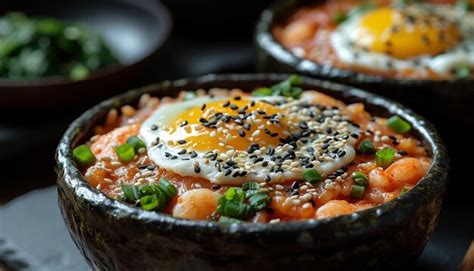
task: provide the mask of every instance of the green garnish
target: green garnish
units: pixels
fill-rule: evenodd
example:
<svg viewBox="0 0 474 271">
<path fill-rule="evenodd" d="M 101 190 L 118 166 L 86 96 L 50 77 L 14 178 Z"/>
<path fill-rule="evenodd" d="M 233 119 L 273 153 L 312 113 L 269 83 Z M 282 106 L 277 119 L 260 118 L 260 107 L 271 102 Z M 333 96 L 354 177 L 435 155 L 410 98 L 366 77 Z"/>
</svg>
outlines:
<svg viewBox="0 0 474 271">
<path fill-rule="evenodd" d="M 258 190 L 262 187 L 256 182 L 247 182 L 249 183 L 245 183 L 242 185 L 242 189 L 245 191 L 254 190 Z"/>
<path fill-rule="evenodd" d="M 141 197 L 139 201 L 141 206 L 144 210 L 151 211 L 149 210 L 157 209 L 159 206 L 159 201 L 157 196 L 155 195 L 148 195 Z"/>
<path fill-rule="evenodd" d="M 348 19 L 348 15 L 346 13 L 342 12 L 340 12 L 336 13 L 333 17 L 333 21 L 337 24 L 339 24 L 347 20 Z"/>
<path fill-rule="evenodd" d="M 133 146 L 127 143 L 123 143 L 125 144 L 120 145 L 117 147 L 116 147 L 115 151 L 121 161 L 125 162 L 129 162 L 130 161 L 134 158 L 135 154 L 135 151 Z"/>
<path fill-rule="evenodd" d="M 400 134 L 409 132 L 411 129 L 411 125 L 407 122 L 398 116 L 396 115 L 394 115 L 387 120 L 387 126 L 394 131 Z"/>
<path fill-rule="evenodd" d="M 367 139 L 363 141 L 359 144 L 359 151 L 363 154 L 369 155 L 374 154 L 376 150 L 374 144 L 369 140 Z"/>
<path fill-rule="evenodd" d="M 54 76 L 61 76 L 68 77 L 73 80 L 81 80 L 86 78 L 92 73 L 102 68 L 118 63 L 116 58 L 98 33 L 82 25 L 46 17 L 31 17 L 19 12 L 10 12 L 0 17 L 0 77 L 17 80 L 26 79 L 33 79 Z"/>
<path fill-rule="evenodd" d="M 142 140 L 135 136 L 132 136 L 127 139 L 126 143 L 130 144 L 134 149 L 134 150 L 137 154 L 138 152 L 141 148 L 146 148 L 146 146 L 144 142 Z"/>
<path fill-rule="evenodd" d="M 381 167 L 383 168 L 387 168 L 389 165 L 393 163 L 394 157 L 396 153 L 396 152 L 393 148 L 387 147 L 384 148 L 376 152 L 376 164 Z"/>
<path fill-rule="evenodd" d="M 408 192 L 410 191 L 405 187 L 404 187 L 400 193 L 400 196 L 404 195 Z"/>
<path fill-rule="evenodd" d="M 304 178 L 306 182 L 313 183 L 317 182 L 322 180 L 322 176 L 320 174 L 316 169 L 310 169 L 303 172 L 303 178 Z"/>
<path fill-rule="evenodd" d="M 163 178 L 161 179 L 160 180 L 158 186 L 166 195 L 169 199 L 170 199 L 177 195 L 177 188 L 167 180 Z"/>
<path fill-rule="evenodd" d="M 73 156 L 76 161 L 77 162 L 81 165 L 85 166 L 90 165 L 96 161 L 96 159 L 94 155 L 90 149 L 88 145 L 82 144 L 84 145 L 77 146 L 73 151 Z"/>
<path fill-rule="evenodd" d="M 270 203 L 271 201 L 271 197 L 266 193 L 257 193 L 253 195 L 248 199 L 249 203 L 253 210 L 258 211 L 265 209 Z"/>
<path fill-rule="evenodd" d="M 355 183 L 358 185 L 366 187 L 368 186 L 368 177 L 364 172 L 357 170 L 358 171 L 354 171 L 351 176 Z"/>
<path fill-rule="evenodd" d="M 360 199 L 364 197 L 365 187 L 360 185 L 352 185 L 351 192 L 351 197 Z"/>
<path fill-rule="evenodd" d="M 303 92 L 303 88 L 297 87 L 302 84 L 303 81 L 301 77 L 297 75 L 291 75 L 285 80 L 272 86 L 271 88 L 264 87 L 256 89 L 252 92 L 253 96 L 259 97 L 270 96 L 277 96 L 292 97 L 296 99 L 300 97 Z"/>
<path fill-rule="evenodd" d="M 258 97 L 271 96 L 273 93 L 271 89 L 270 88 L 262 87 L 263 88 L 259 88 L 253 91 L 252 94 L 253 96 Z"/>
<path fill-rule="evenodd" d="M 132 187 L 131 185 L 126 185 L 122 182 L 121 181 L 120 186 L 123 192 L 124 196 L 124 200 L 127 202 L 133 202 L 135 201 L 135 197 L 133 192 Z"/>
<path fill-rule="evenodd" d="M 235 218 L 224 216 L 220 216 L 219 220 L 217 221 L 224 224 L 238 224 L 243 223 L 243 221 Z"/>
<path fill-rule="evenodd" d="M 471 75 L 471 69 L 469 65 L 465 64 L 466 65 L 461 65 L 455 68 L 455 77 L 458 79 L 465 79 L 470 77 Z"/>
</svg>

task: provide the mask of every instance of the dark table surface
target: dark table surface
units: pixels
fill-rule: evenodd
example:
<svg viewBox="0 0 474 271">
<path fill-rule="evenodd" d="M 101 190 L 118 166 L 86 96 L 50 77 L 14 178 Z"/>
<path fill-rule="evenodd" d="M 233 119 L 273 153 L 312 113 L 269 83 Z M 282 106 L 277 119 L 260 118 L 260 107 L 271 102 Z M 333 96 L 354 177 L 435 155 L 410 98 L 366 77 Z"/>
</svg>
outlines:
<svg viewBox="0 0 474 271">
<path fill-rule="evenodd" d="M 2 185 L 0 192 L 0 221 L 0 270 L 4 264 L 15 265 L 17 270 L 84 270 L 88 268 L 69 237 L 61 218 L 57 207 L 55 187 L 49 187 L 55 183 L 54 162 L 54 150 L 59 139 L 69 123 L 91 105 L 82 105 L 66 111 L 57 112 L 53 109 L 48 111 L 36 112 L 4 112 L 0 107 L 0 181 Z M 252 43 L 252 23 L 248 23 L 242 27 L 229 29 L 229 31 L 216 33 L 206 27 L 183 30 L 183 26 L 178 24 L 177 28 L 150 71 L 134 84 L 138 86 L 166 79 L 173 79 L 210 73 L 255 72 L 255 58 Z M 473 147 L 467 147 L 457 140 L 457 136 L 451 132 L 451 128 L 433 120 L 440 130 L 448 145 L 452 163 L 451 180 L 448 196 L 443 208 L 439 225 L 416 266 L 418 270 L 456 270 L 474 235 L 473 206 L 469 189 L 463 188 L 470 179 L 465 169 L 469 167 L 470 160 L 465 159 L 464 153 L 474 151 Z M 248 22 L 256 20 L 254 16 L 248 18 Z"/>
</svg>

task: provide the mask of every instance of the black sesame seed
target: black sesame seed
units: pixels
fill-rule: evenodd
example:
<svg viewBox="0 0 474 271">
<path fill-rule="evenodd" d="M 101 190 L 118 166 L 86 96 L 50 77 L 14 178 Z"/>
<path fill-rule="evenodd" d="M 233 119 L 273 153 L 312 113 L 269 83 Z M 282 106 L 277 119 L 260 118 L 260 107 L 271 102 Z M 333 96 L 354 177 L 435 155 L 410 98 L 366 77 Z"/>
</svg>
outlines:
<svg viewBox="0 0 474 271">
<path fill-rule="evenodd" d="M 269 162 L 267 161 L 265 161 L 262 163 L 262 167 L 267 167 Z"/>
<path fill-rule="evenodd" d="M 233 178 L 234 176 L 234 178 L 239 176 L 240 174 L 240 172 L 239 171 L 235 171 L 232 175 Z"/>
<path fill-rule="evenodd" d="M 230 104 L 230 109 L 235 110 L 237 110 L 239 107 L 238 106 L 234 104 Z"/>
<path fill-rule="evenodd" d="M 203 104 L 201 107 L 201 111 L 205 110 L 206 106 L 206 104 Z"/>
<path fill-rule="evenodd" d="M 178 144 L 182 145 L 185 144 L 186 144 L 186 140 L 178 140 L 178 142 L 177 140 Z"/>
<path fill-rule="evenodd" d="M 177 154 L 181 155 L 186 154 L 187 150 L 186 152 L 186 149 L 182 149 L 182 150 L 177 153 Z"/>
<path fill-rule="evenodd" d="M 248 123 L 244 124 L 243 126 L 246 130 L 250 131 L 251 127 L 252 126 Z"/>
<path fill-rule="evenodd" d="M 224 107 L 228 107 L 230 105 L 230 101 L 228 101 L 224 103 L 223 106 Z"/>
<path fill-rule="evenodd" d="M 255 106 L 255 101 L 251 101 L 249 105 L 252 107 Z"/>
<path fill-rule="evenodd" d="M 189 121 L 185 120 L 181 122 L 180 127 L 183 127 L 187 125 L 189 123 L 187 122 Z"/>
<path fill-rule="evenodd" d="M 245 137 L 246 135 L 246 134 L 243 130 L 239 130 L 238 133 L 240 137 Z"/>
<path fill-rule="evenodd" d="M 241 97 L 240 96 L 236 96 L 235 95 L 234 100 L 241 100 Z"/>
<path fill-rule="evenodd" d="M 268 175 L 266 175 L 264 180 L 266 181 L 264 182 L 270 182 L 271 181 L 271 177 Z"/>
<path fill-rule="evenodd" d="M 298 181 L 294 181 L 291 185 L 291 188 L 294 189 L 299 189 L 300 187 L 300 185 Z"/>
<path fill-rule="evenodd" d="M 197 153 L 195 151 L 191 151 L 190 156 L 192 158 L 193 158 L 197 157 Z"/>
<path fill-rule="evenodd" d="M 199 122 L 203 123 L 207 123 L 209 121 L 206 119 L 201 117 L 200 119 L 199 117 Z"/>
<path fill-rule="evenodd" d="M 265 159 L 261 157 L 260 157 L 254 160 L 254 162 L 255 164 L 263 161 Z"/>
<path fill-rule="evenodd" d="M 355 133 L 352 133 L 350 136 L 356 139 L 359 138 L 359 134 Z"/>
<path fill-rule="evenodd" d="M 196 165 L 194 168 L 194 172 L 196 173 L 200 173 L 201 171 L 201 167 L 200 169 L 199 165 Z"/>
<path fill-rule="evenodd" d="M 308 125 L 305 121 L 301 121 L 299 124 L 299 126 L 300 128 L 305 130 L 308 129 Z"/>
<path fill-rule="evenodd" d="M 225 176 L 227 176 L 231 174 L 232 172 L 232 170 L 231 169 L 227 169 L 225 172 Z"/>
<path fill-rule="evenodd" d="M 245 171 L 241 171 L 239 176 L 242 177 L 246 176 L 248 173 L 248 172 L 244 170 Z"/>
<path fill-rule="evenodd" d="M 216 184 L 213 184 L 211 187 L 212 190 L 217 190 L 221 188 L 221 186 Z"/>
<path fill-rule="evenodd" d="M 400 150 L 398 153 L 403 156 L 409 155 L 407 154 L 409 153 L 403 150 Z"/>
<path fill-rule="evenodd" d="M 157 125 L 153 125 L 149 128 L 154 131 L 158 129 L 158 126 Z"/>
</svg>

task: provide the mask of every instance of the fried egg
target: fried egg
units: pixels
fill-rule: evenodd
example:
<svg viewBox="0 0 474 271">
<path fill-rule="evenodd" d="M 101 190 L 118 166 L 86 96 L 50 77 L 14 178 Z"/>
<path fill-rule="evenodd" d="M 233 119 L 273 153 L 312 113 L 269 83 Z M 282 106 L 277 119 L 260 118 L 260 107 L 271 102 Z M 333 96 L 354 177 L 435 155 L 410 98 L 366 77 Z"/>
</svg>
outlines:
<svg viewBox="0 0 474 271">
<path fill-rule="evenodd" d="M 439 74 L 449 73 L 459 66 L 464 65 L 474 67 L 474 13 L 462 10 L 451 5 L 425 4 L 413 4 L 405 7 L 391 6 L 381 7 L 363 14 L 350 16 L 348 20 L 338 26 L 331 36 L 331 44 L 337 56 L 342 62 L 353 65 L 363 66 L 374 69 L 386 70 L 427 69 Z"/>
<path fill-rule="evenodd" d="M 317 105 L 306 99 L 296 99 L 280 97 L 268 97 L 258 98 L 249 96 L 237 97 L 219 97 L 203 96 L 190 101 L 184 101 L 160 107 L 142 124 L 140 136 L 146 144 L 149 158 L 160 167 L 180 175 L 206 179 L 215 184 L 239 185 L 249 181 L 281 183 L 290 179 L 301 179 L 304 171 L 314 167 L 322 176 L 327 176 L 353 161 L 355 154 L 354 146 L 359 130 L 338 108 Z"/>
</svg>

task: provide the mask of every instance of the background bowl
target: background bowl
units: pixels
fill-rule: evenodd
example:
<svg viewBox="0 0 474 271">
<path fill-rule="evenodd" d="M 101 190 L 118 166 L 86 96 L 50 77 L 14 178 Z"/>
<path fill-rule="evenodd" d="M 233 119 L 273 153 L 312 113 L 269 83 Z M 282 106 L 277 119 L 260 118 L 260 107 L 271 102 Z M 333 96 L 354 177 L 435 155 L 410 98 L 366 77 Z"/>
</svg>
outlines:
<svg viewBox="0 0 474 271">
<path fill-rule="evenodd" d="M 389 78 L 322 65 L 310 60 L 299 57 L 288 50 L 273 37 L 272 32 L 273 26 L 285 20 L 298 8 L 308 5 L 323 4 L 329 0 L 284 0 L 272 5 L 262 13 L 256 27 L 255 38 L 255 43 L 258 53 L 258 69 L 262 72 L 280 72 L 291 73 L 295 72 L 305 74 L 317 78 L 324 79 L 351 85 L 394 99 L 412 108 L 417 112 L 422 114 L 439 125 L 446 127 L 455 127 L 460 125 L 474 129 L 474 120 L 459 117 L 472 114 L 474 110 L 474 79 L 458 80 L 417 80 Z"/>
<path fill-rule="evenodd" d="M 20 11 L 32 16 L 49 16 L 67 21 L 76 22 L 83 24 L 100 33 L 107 44 L 115 54 L 122 65 L 118 67 L 107 67 L 91 74 L 86 80 L 76 81 L 61 77 L 51 77 L 32 80 L 11 80 L 0 77 L 0 108 L 23 109 L 59 107 L 70 107 L 86 102 L 96 101 L 100 99 L 125 90 L 131 87 L 130 83 L 139 78 L 153 61 L 159 50 L 169 35 L 171 28 L 171 21 L 169 11 L 157 1 L 151 0 L 134 1 L 130 0 L 97 0 L 93 1 L 75 0 L 68 1 L 54 0 L 36 1 L 17 0 L 0 2 L 0 15 L 10 11 Z"/>
<path fill-rule="evenodd" d="M 71 157 L 71 148 L 91 137 L 93 126 L 103 121 L 109 109 L 125 104 L 135 104 L 144 92 L 159 97 L 176 94 L 181 90 L 213 87 L 240 88 L 249 91 L 260 86 L 268 86 L 287 78 L 287 75 L 261 74 L 257 75 L 211 75 L 189 80 L 168 81 L 129 92 L 105 101 L 89 110 L 72 123 L 58 146 L 57 157 L 58 188 L 60 209 L 69 231 L 76 244 L 93 269 L 148 270 L 154 269 L 173 270 L 187 270 L 191 267 L 198 270 L 239 270 L 243 268 L 265 270 L 287 268 L 306 270 L 317 268 L 321 270 L 369 270 L 384 267 L 396 267 L 412 262 L 418 257 L 436 225 L 441 203 L 446 190 L 448 162 L 446 153 L 439 137 L 433 127 L 418 115 L 394 102 L 363 91 L 340 85 L 314 79 L 304 78 L 303 88 L 320 90 L 346 102 L 364 102 L 369 112 L 382 116 L 398 114 L 412 124 L 414 133 L 428 146 L 433 156 L 433 167 L 413 190 L 401 197 L 375 208 L 336 218 L 274 224 L 245 224 L 225 226 L 213 222 L 178 219 L 154 212 L 148 212 L 111 199 L 87 184 Z"/>
</svg>

